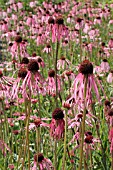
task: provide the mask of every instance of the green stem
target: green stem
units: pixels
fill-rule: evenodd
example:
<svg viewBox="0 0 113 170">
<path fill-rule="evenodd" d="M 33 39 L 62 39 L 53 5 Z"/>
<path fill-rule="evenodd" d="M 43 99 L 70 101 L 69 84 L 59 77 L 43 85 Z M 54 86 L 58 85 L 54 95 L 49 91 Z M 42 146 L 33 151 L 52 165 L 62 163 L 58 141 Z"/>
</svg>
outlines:
<svg viewBox="0 0 113 170">
<path fill-rule="evenodd" d="M 65 170 L 66 168 L 66 147 L 67 133 L 67 114 L 65 112 L 65 130 L 64 143 L 64 150 L 63 161 L 62 170 Z"/>
<path fill-rule="evenodd" d="M 24 153 L 22 165 L 22 170 L 23 170 L 24 166 L 24 165 L 26 154 L 27 148 L 28 150 L 28 170 L 30 170 L 30 156 L 29 143 L 29 126 L 30 114 L 31 102 L 29 99 L 28 104 L 26 110 L 27 111 L 26 118 L 26 139 L 24 149 Z M 27 109 L 28 107 L 28 111 Z"/>
<path fill-rule="evenodd" d="M 81 137 L 80 150 L 80 159 L 79 166 L 79 170 L 82 170 L 82 166 L 83 154 L 83 150 L 84 138 L 85 126 L 86 112 L 86 102 L 85 101 L 87 89 L 88 75 L 87 75 L 83 78 L 85 78 L 84 93 L 84 109 L 82 123 L 82 132 Z"/>
<path fill-rule="evenodd" d="M 57 142 L 55 138 L 54 145 L 54 170 L 57 170 L 57 151 L 56 153 L 57 149 Z"/>
<path fill-rule="evenodd" d="M 104 170 L 108 169 L 107 168 L 106 163 L 106 156 L 105 152 L 101 138 L 99 129 L 98 126 L 99 128 L 97 121 L 97 119 L 93 119 L 95 120 L 96 130 L 98 138 L 100 141 L 101 150 L 102 154 L 102 162 Z M 96 113 L 95 108 L 93 103 L 92 106 L 92 110 L 95 117 L 96 117 Z"/>
<path fill-rule="evenodd" d="M 79 31 L 79 37 L 80 49 L 80 61 L 82 61 L 82 37 L 81 28 Z"/>
<path fill-rule="evenodd" d="M 113 170 L 113 150 L 111 154 L 112 159 L 111 166 L 111 170 Z"/>
<path fill-rule="evenodd" d="M 56 90 L 56 94 L 55 98 L 56 102 L 56 107 L 58 107 L 58 88 L 57 75 L 57 63 L 58 57 L 59 43 L 57 39 L 56 47 L 56 51 L 55 64 L 55 78 Z"/>
<path fill-rule="evenodd" d="M 36 129 L 36 138 L 37 150 L 37 155 L 40 151 L 40 127 L 39 127 L 37 128 Z"/>
</svg>

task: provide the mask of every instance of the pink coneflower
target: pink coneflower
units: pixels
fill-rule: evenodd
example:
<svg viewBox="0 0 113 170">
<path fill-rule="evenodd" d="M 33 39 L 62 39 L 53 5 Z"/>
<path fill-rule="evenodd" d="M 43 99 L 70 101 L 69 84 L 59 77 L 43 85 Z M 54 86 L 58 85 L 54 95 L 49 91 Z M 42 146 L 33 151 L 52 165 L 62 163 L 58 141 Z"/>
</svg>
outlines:
<svg viewBox="0 0 113 170">
<path fill-rule="evenodd" d="M 26 45 L 24 42 L 23 44 L 22 37 L 18 35 L 15 37 L 15 40 L 11 47 L 10 48 L 11 53 L 12 57 L 13 60 L 15 58 L 18 59 L 20 54 L 21 57 L 21 53 L 23 53 L 26 49 Z"/>
<path fill-rule="evenodd" d="M 3 32 L 8 32 L 8 25 L 7 21 L 4 20 L 2 26 L 2 28 L 1 28 Z"/>
<path fill-rule="evenodd" d="M 59 71 L 62 67 L 63 70 L 64 68 L 68 69 L 70 64 L 71 64 L 71 62 L 63 56 L 57 61 L 57 68 Z"/>
<path fill-rule="evenodd" d="M 28 71 L 26 76 L 23 81 L 22 86 L 22 93 L 24 98 L 28 97 L 27 98 L 31 97 L 27 92 L 27 88 L 29 89 L 29 93 L 34 94 L 36 95 L 38 90 L 38 93 L 43 93 L 41 94 L 45 93 L 44 86 L 42 86 L 42 83 L 44 83 L 44 81 L 42 77 L 39 72 L 39 66 L 37 61 L 35 60 L 31 60 L 28 65 L 27 68 L 28 66 Z"/>
<path fill-rule="evenodd" d="M 37 154 L 39 155 L 35 154 L 34 157 L 34 164 L 32 168 L 32 170 L 37 170 L 37 166 L 39 163 L 40 170 L 54 170 L 54 168 L 51 161 L 49 159 L 45 158 L 44 157 L 42 153 Z"/>
<path fill-rule="evenodd" d="M 6 156 L 6 150 L 10 152 L 11 154 L 11 151 L 7 144 L 1 139 L 0 140 L 0 150 L 1 150 L 3 155 Z"/>
<path fill-rule="evenodd" d="M 87 106 L 92 103 L 92 88 L 93 88 L 96 94 L 96 96 L 99 102 L 100 102 L 100 97 L 97 85 L 95 79 L 96 81 L 96 78 L 93 73 L 93 67 L 92 63 L 88 60 L 85 60 L 80 64 L 79 69 L 79 73 L 76 77 L 73 83 L 72 93 L 72 97 L 70 99 L 67 100 L 70 100 L 72 98 L 74 98 L 76 103 L 76 104 L 80 104 L 81 102 L 81 105 L 84 100 L 84 89 L 85 77 L 87 74 L 88 78 L 87 85 L 87 89 L 86 96 Z"/>
<path fill-rule="evenodd" d="M 27 19 L 26 24 L 29 26 L 34 26 L 35 25 L 35 21 L 33 17 L 30 15 Z"/>
<path fill-rule="evenodd" d="M 20 1 L 17 3 L 18 9 L 22 9 L 23 7 L 22 1 L 21 3 Z"/>
<path fill-rule="evenodd" d="M 109 127 L 112 127 L 113 125 L 113 108 L 110 108 L 107 112 L 107 118 L 106 116 L 108 123 Z"/>
<path fill-rule="evenodd" d="M 11 97 L 13 99 L 17 98 L 18 100 L 18 94 L 20 90 L 20 84 L 22 79 L 23 81 L 27 74 L 27 69 L 23 67 L 22 66 L 18 72 L 18 77 L 14 83 L 13 85 Z"/>
<path fill-rule="evenodd" d="M 46 81 L 47 83 L 47 92 L 51 95 L 55 96 L 56 94 L 56 88 L 55 75 L 55 71 L 53 70 L 49 70 L 48 75 L 48 77 Z M 59 92 L 61 89 L 61 83 L 60 78 L 61 77 L 57 76 L 58 90 Z"/>
<path fill-rule="evenodd" d="M 14 164 L 9 164 L 8 167 L 10 170 L 14 170 Z"/>
<path fill-rule="evenodd" d="M 64 115 L 63 110 L 61 108 L 57 108 L 53 111 L 52 116 L 52 120 L 50 124 L 50 136 L 54 138 L 55 139 L 61 139 L 64 135 L 64 125 L 65 127 Z"/>
<path fill-rule="evenodd" d="M 59 16 L 59 17 L 56 18 L 55 23 L 52 28 L 52 42 L 56 42 L 57 40 L 60 41 L 62 37 L 66 37 L 68 34 L 68 32 L 64 24 L 64 22 L 63 18 Z"/>
<path fill-rule="evenodd" d="M 50 44 L 47 44 L 45 48 L 44 47 L 43 52 L 50 53 L 51 52 L 51 48 Z"/>
<path fill-rule="evenodd" d="M 36 1 L 31 1 L 29 4 L 30 7 L 32 8 L 36 6 Z"/>
<path fill-rule="evenodd" d="M 37 45 L 38 46 L 43 44 L 45 39 L 45 35 L 40 33 L 37 37 L 36 41 Z"/>
<path fill-rule="evenodd" d="M 109 48 L 113 48 L 113 38 L 111 38 L 108 43 Z"/>
<path fill-rule="evenodd" d="M 39 56 L 37 60 L 39 67 L 40 67 L 44 68 L 45 66 L 45 64 L 42 58 L 40 57 Z"/>
<path fill-rule="evenodd" d="M 109 64 L 107 60 L 108 59 L 103 59 L 103 60 L 100 65 L 102 71 L 105 72 L 109 72 L 110 68 Z"/>
<path fill-rule="evenodd" d="M 113 70 L 111 70 L 107 77 L 107 81 L 108 83 L 112 83 L 113 81 Z"/>
<path fill-rule="evenodd" d="M 42 121 L 46 119 L 46 120 L 48 119 L 44 118 L 41 119 L 37 117 L 34 117 L 34 122 L 32 123 L 30 123 L 29 128 L 30 130 L 35 128 L 35 129 L 41 126 L 42 127 L 50 127 L 50 125 Z"/>
<path fill-rule="evenodd" d="M 12 86 L 15 79 L 10 77 L 4 76 L 2 71 L 0 69 L 0 83 L 6 85 L 10 86 L 11 87 Z"/>
</svg>

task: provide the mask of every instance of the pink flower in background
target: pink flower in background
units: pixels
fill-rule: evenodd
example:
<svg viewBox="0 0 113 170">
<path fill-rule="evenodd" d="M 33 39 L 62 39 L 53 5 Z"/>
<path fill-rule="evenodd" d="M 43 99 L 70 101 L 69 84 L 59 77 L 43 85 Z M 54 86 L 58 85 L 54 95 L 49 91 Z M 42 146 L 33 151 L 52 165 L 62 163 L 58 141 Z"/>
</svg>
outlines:
<svg viewBox="0 0 113 170">
<path fill-rule="evenodd" d="M 65 127 L 64 115 L 63 110 L 61 108 L 57 108 L 53 111 L 52 116 L 52 120 L 50 124 L 50 136 L 54 138 L 55 139 L 60 139 L 64 137 L 64 125 Z"/>
<path fill-rule="evenodd" d="M 113 48 L 113 39 L 111 38 L 108 43 L 109 48 Z"/>
<path fill-rule="evenodd" d="M 51 47 L 48 43 L 45 48 L 44 47 L 43 52 L 50 53 L 51 51 Z"/>
<path fill-rule="evenodd" d="M 71 63 L 69 60 L 62 56 L 57 62 L 57 68 L 58 70 L 63 69 L 68 69 Z"/>
<path fill-rule="evenodd" d="M 52 95 L 53 96 L 57 95 L 56 94 L 56 89 L 55 76 L 55 71 L 53 70 L 49 70 L 48 75 L 48 77 L 46 81 L 47 83 L 47 90 L 48 94 Z M 61 81 L 59 76 L 57 76 L 58 90 L 59 92 L 61 89 Z"/>
<path fill-rule="evenodd" d="M 90 38 L 90 39 L 94 39 L 95 37 L 99 35 L 99 30 L 97 29 L 92 28 L 88 33 L 88 34 Z"/>
<path fill-rule="evenodd" d="M 44 60 L 40 57 L 38 57 L 37 61 L 40 69 L 40 67 L 44 68 L 45 66 Z"/>
<path fill-rule="evenodd" d="M 60 41 L 63 37 L 67 37 L 68 33 L 68 29 L 67 31 L 65 24 L 64 26 L 64 21 L 62 17 L 57 17 L 55 21 L 55 23 L 52 27 L 52 42 L 56 42 L 57 40 Z"/>
<path fill-rule="evenodd" d="M 91 26 L 88 20 L 85 24 L 84 22 L 84 25 L 83 32 L 87 34 L 88 34 L 88 32 L 91 28 Z"/>
<path fill-rule="evenodd" d="M 6 156 L 6 150 L 10 152 L 11 154 L 11 151 L 7 144 L 1 139 L 0 140 L 0 150 L 1 150 L 3 155 Z"/>
<path fill-rule="evenodd" d="M 96 17 L 94 20 L 94 24 L 101 24 L 102 22 L 101 17 Z"/>
<path fill-rule="evenodd" d="M 100 65 L 102 71 L 105 72 L 109 72 L 110 68 L 109 64 L 107 60 L 108 59 L 103 59 L 103 60 Z"/>
<path fill-rule="evenodd" d="M 44 34 L 39 34 L 37 37 L 36 41 L 37 45 L 38 46 L 44 44 L 45 37 Z"/>
<path fill-rule="evenodd" d="M 75 29 L 79 29 L 77 30 L 83 29 L 84 25 L 84 20 L 81 18 L 77 18 L 76 22 Z"/>
<path fill-rule="evenodd" d="M 31 16 L 29 16 L 26 21 L 26 24 L 29 26 L 34 26 L 35 25 L 35 21 L 33 17 Z"/>
<path fill-rule="evenodd" d="M 2 26 L 1 30 L 4 32 L 7 32 L 8 30 L 8 26 L 7 21 L 4 20 Z"/>
<path fill-rule="evenodd" d="M 37 166 L 39 163 L 40 170 L 54 170 L 54 168 L 51 161 L 49 159 L 45 158 L 44 157 L 42 153 L 37 154 L 39 155 L 35 154 L 34 157 L 34 164 L 32 168 L 32 170 L 37 170 Z"/>
<path fill-rule="evenodd" d="M 107 82 L 109 83 L 113 83 L 113 70 L 111 70 L 107 77 Z"/>
<path fill-rule="evenodd" d="M 18 9 L 22 9 L 23 7 L 22 1 L 21 3 L 20 1 L 17 3 Z"/>
<path fill-rule="evenodd" d="M 24 98 L 30 98 L 32 94 L 37 95 L 37 90 L 38 92 L 38 93 L 45 94 L 44 80 L 41 75 L 39 71 L 39 66 L 37 61 L 35 60 L 31 60 L 28 65 L 27 68 L 28 66 L 28 71 L 26 77 L 24 79 L 21 88 L 22 86 L 22 94 Z M 28 89 L 29 93 L 27 91 Z"/>
<path fill-rule="evenodd" d="M 21 85 L 20 84 L 22 79 L 23 81 L 27 74 L 27 69 L 26 68 L 22 68 L 22 66 L 18 72 L 18 77 L 14 83 L 12 88 L 12 92 L 11 97 L 12 99 L 16 99 L 14 98 L 18 99 L 18 95 L 20 91 L 20 87 Z"/>
<path fill-rule="evenodd" d="M 36 6 L 36 1 L 31 1 L 29 4 L 30 7 L 32 8 Z"/>
<path fill-rule="evenodd" d="M 10 170 L 14 170 L 14 164 L 9 164 L 8 167 Z"/>
</svg>

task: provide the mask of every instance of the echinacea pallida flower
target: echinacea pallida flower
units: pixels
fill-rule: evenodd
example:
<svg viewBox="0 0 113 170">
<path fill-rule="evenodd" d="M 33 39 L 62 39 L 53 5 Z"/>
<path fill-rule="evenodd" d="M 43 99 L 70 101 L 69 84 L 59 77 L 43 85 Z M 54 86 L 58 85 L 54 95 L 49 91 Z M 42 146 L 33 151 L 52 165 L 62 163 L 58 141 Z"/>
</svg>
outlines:
<svg viewBox="0 0 113 170">
<path fill-rule="evenodd" d="M 52 116 L 52 120 L 50 124 L 50 136 L 54 138 L 55 139 L 61 139 L 64 135 L 64 125 L 65 127 L 64 115 L 63 110 L 61 108 L 57 108 L 53 111 Z"/>
<path fill-rule="evenodd" d="M 88 81 L 87 82 L 86 98 L 87 104 L 88 105 L 92 103 L 92 89 L 94 89 L 94 91 L 99 102 L 100 102 L 100 97 L 98 89 L 96 82 L 96 78 L 94 74 L 93 73 L 93 67 L 92 63 L 88 60 L 85 60 L 80 64 L 79 69 L 79 73 L 76 77 L 73 83 L 72 92 L 72 96 L 69 100 L 72 98 L 76 99 L 75 100 L 75 103 L 78 104 L 82 103 L 84 100 L 84 93 L 85 77 L 87 76 Z"/>
<path fill-rule="evenodd" d="M 39 165 L 40 169 L 41 170 L 54 170 L 52 163 L 49 159 L 45 158 L 44 157 L 42 153 L 37 154 L 39 155 L 35 154 L 34 157 L 34 167 L 33 165 L 32 170 L 37 170 L 37 165 Z"/>
</svg>

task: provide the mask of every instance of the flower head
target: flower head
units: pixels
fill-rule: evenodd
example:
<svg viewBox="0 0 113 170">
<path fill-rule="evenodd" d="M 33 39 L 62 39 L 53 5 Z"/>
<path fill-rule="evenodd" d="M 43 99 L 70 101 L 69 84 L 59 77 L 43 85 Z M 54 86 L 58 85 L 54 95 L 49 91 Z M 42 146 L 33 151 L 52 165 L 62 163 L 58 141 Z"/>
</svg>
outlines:
<svg viewBox="0 0 113 170">
<path fill-rule="evenodd" d="M 27 73 L 27 72 L 26 68 L 20 68 L 20 70 L 18 72 L 18 77 L 24 79 L 26 77 Z"/>
<path fill-rule="evenodd" d="M 17 43 L 21 43 L 22 41 L 22 37 L 18 35 L 17 37 L 16 35 L 15 42 Z"/>
<path fill-rule="evenodd" d="M 28 64 L 29 63 L 29 59 L 27 57 L 23 57 L 21 63 L 22 64 Z"/>
<path fill-rule="evenodd" d="M 89 74 L 93 74 L 93 67 L 92 63 L 88 60 L 84 60 L 80 65 L 79 70 L 79 72 L 83 74 L 84 75 Z"/>
<path fill-rule="evenodd" d="M 41 170 L 54 170 L 53 166 L 50 160 L 44 157 L 42 153 L 37 154 L 39 155 L 35 154 L 34 157 L 34 165 L 32 169 L 32 170 L 36 170 L 37 168 L 37 162 L 38 162 L 40 169 Z"/>
<path fill-rule="evenodd" d="M 100 102 L 100 97 L 98 89 L 96 82 L 97 80 L 98 84 L 100 84 L 100 83 L 94 75 L 93 72 L 93 67 L 92 63 L 88 60 L 85 60 L 80 64 L 79 69 L 79 73 L 75 78 L 74 83 L 73 81 L 72 91 L 72 95 L 70 99 L 67 100 L 69 100 L 73 98 L 75 99 L 75 104 L 77 104 L 80 106 L 78 107 L 83 107 L 84 97 L 84 89 L 86 74 L 87 76 L 87 85 L 86 96 L 87 106 L 91 104 L 92 102 L 92 88 L 93 88 L 96 94 L 96 96 L 99 102 Z M 96 78 L 96 81 L 95 80 Z M 101 85 L 100 86 L 101 88 Z"/>
<path fill-rule="evenodd" d="M 37 61 L 35 60 L 31 60 L 28 65 L 28 69 L 30 72 L 34 72 L 33 73 L 38 71 L 39 70 L 39 66 Z"/>
<path fill-rule="evenodd" d="M 65 122 L 63 118 L 64 118 L 64 114 L 62 109 L 61 108 L 57 108 L 53 111 L 52 116 L 52 120 L 50 124 L 50 133 L 51 137 L 56 138 L 54 139 L 59 139 L 63 137 L 64 133 L 64 130 Z"/>
</svg>

